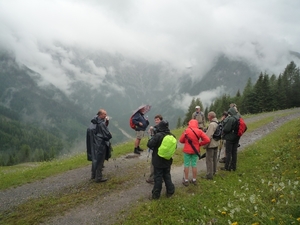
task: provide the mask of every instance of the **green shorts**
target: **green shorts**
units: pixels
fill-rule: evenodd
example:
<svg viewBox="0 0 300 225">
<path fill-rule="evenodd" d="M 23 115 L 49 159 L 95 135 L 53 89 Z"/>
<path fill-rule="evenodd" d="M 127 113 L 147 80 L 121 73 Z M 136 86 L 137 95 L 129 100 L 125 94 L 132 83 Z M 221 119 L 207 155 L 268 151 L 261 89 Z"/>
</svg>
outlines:
<svg viewBox="0 0 300 225">
<path fill-rule="evenodd" d="M 198 156 L 195 154 L 190 154 L 184 153 L 184 167 L 188 167 L 193 166 L 191 167 L 196 167 L 197 165 Z"/>
</svg>

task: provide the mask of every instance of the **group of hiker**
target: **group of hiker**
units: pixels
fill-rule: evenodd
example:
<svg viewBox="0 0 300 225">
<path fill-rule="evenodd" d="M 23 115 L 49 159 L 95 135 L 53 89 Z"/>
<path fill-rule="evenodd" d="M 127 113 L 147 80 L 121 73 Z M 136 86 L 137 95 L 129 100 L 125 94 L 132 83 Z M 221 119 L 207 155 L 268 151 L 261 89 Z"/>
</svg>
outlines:
<svg viewBox="0 0 300 225">
<path fill-rule="evenodd" d="M 196 106 L 188 125 L 179 138 L 179 142 L 183 144 L 184 177 L 182 183 L 185 187 L 190 184 L 197 185 L 197 160 L 204 157 L 200 155 L 200 146 L 206 150 L 205 156 L 206 160 L 206 175 L 201 178 L 212 180 L 217 171 L 218 150 L 222 144 L 225 146 L 225 156 L 222 160 L 225 162 L 225 166 L 220 169 L 227 171 L 236 171 L 237 151 L 240 137 L 237 133 L 237 122 L 241 118 L 236 106 L 233 102 L 228 111 L 224 112 L 220 122 L 217 120 L 216 113 L 212 111 L 208 113 L 207 118 L 210 124 L 206 127 L 206 119 L 203 113 L 200 106 Z M 153 184 L 151 199 L 156 199 L 160 198 L 163 182 L 165 183 L 166 189 L 166 196 L 169 197 L 173 195 L 175 191 L 175 187 L 172 181 L 170 171 L 173 160 L 172 157 L 177 147 L 177 142 L 176 138 L 170 131 L 168 121 L 164 120 L 162 116 L 159 114 L 154 117 L 155 126 L 151 126 L 148 131 L 151 136 L 147 143 L 148 149 L 152 151 L 152 155 L 150 169 L 150 174 L 146 182 Z M 87 139 L 88 159 L 92 161 L 92 178 L 97 182 L 103 182 L 108 180 L 102 176 L 103 163 L 110 155 L 111 148 L 110 139 L 112 137 L 108 129 L 109 120 L 104 109 L 100 109 L 96 117 L 92 120 L 87 132 Z M 144 116 L 145 109 L 141 107 L 132 117 L 132 123 L 136 133 L 133 153 L 139 155 L 145 150 L 140 148 L 140 142 L 144 135 L 149 124 L 148 119 Z M 192 178 L 189 180 L 189 169 L 192 168 Z M 91 133 L 92 130 L 96 131 L 93 136 Z M 221 132 L 218 138 L 215 134 Z"/>
</svg>

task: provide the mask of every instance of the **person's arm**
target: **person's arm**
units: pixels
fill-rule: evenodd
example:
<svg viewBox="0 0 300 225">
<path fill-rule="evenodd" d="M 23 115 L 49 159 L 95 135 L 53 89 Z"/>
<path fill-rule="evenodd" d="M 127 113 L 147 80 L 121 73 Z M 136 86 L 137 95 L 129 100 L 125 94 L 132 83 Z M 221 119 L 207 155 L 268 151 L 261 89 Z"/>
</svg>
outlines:
<svg viewBox="0 0 300 225">
<path fill-rule="evenodd" d="M 201 129 L 200 131 L 200 135 L 201 141 L 199 143 L 200 146 L 206 145 L 206 144 L 210 143 L 210 139 Z"/>
<path fill-rule="evenodd" d="M 179 139 L 180 144 L 181 143 L 185 143 L 185 130 L 181 135 Z"/>
<path fill-rule="evenodd" d="M 137 112 L 134 116 L 133 115 L 132 121 L 135 125 L 140 127 L 143 126 L 142 121 L 141 123 L 142 117 L 140 114 L 140 113 Z"/>
<path fill-rule="evenodd" d="M 155 149 L 157 147 L 159 136 L 158 134 L 155 134 L 153 137 L 148 140 L 147 147 L 151 149 Z"/>
<path fill-rule="evenodd" d="M 101 132 L 102 130 L 101 134 L 102 132 L 102 137 L 105 141 L 109 141 L 112 137 L 111 133 L 110 132 L 105 124 L 105 122 L 101 122 L 98 126 L 100 126 Z"/>
</svg>

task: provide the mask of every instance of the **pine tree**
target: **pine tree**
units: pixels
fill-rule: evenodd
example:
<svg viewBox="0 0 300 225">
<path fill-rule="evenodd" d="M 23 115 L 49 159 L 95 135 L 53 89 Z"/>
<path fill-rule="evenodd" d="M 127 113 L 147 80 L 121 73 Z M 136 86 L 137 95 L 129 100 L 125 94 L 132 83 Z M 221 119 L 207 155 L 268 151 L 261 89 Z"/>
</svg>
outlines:
<svg viewBox="0 0 300 225">
<path fill-rule="evenodd" d="M 240 106 L 239 107 L 239 111 L 243 113 L 251 113 L 255 107 L 254 107 L 252 103 L 253 99 L 253 87 L 252 83 L 251 78 L 249 78 L 243 92 L 242 98 L 242 102 Z"/>
<path fill-rule="evenodd" d="M 181 127 L 182 123 L 181 122 L 181 117 L 178 117 L 177 123 L 176 127 L 177 129 Z"/>
<path fill-rule="evenodd" d="M 271 111 L 273 109 L 272 100 L 272 94 L 270 84 L 269 76 L 266 72 L 263 76 L 263 107 L 263 111 Z"/>
</svg>

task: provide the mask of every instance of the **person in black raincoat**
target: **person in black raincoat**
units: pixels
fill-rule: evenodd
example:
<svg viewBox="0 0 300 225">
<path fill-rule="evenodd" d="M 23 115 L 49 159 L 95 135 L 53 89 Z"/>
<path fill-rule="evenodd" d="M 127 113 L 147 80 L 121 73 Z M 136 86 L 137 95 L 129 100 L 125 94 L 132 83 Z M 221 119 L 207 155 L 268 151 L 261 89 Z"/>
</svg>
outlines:
<svg viewBox="0 0 300 225">
<path fill-rule="evenodd" d="M 237 124 L 237 122 L 240 117 L 235 107 L 231 107 L 228 111 L 228 115 L 224 120 L 223 131 L 223 135 L 222 139 L 226 140 L 226 145 L 225 143 L 226 148 L 226 152 L 225 167 L 222 167 L 221 170 L 232 171 L 230 170 L 236 171 L 237 157 L 237 149 L 239 145 L 239 140 L 240 138 L 235 131 Z"/>
<path fill-rule="evenodd" d="M 97 114 L 97 116 L 92 119 L 89 127 L 87 130 L 86 145 L 87 143 L 87 157 L 89 161 L 92 161 L 92 166 L 91 173 L 92 171 L 91 179 L 95 179 L 96 182 L 104 182 L 108 179 L 103 177 L 102 172 L 104 161 L 109 159 L 111 156 L 111 146 L 110 139 L 113 137 L 108 129 L 108 123 L 107 114 L 104 109 L 100 109 Z"/>
<path fill-rule="evenodd" d="M 150 139 L 149 140 L 147 144 L 148 147 L 153 150 L 152 155 L 152 161 L 154 168 L 154 184 L 152 192 L 152 196 L 151 199 L 156 199 L 160 198 L 160 196 L 162 188 L 162 184 L 163 180 L 164 180 L 166 187 L 166 193 L 167 197 L 169 197 L 173 195 L 175 191 L 175 187 L 173 183 L 172 183 L 170 171 L 173 160 L 172 158 L 168 160 L 163 158 L 158 155 L 158 149 L 160 146 L 165 135 L 170 134 L 171 134 L 168 126 L 168 122 L 164 120 L 163 120 L 158 124 L 156 126 L 156 134 Z"/>
</svg>

